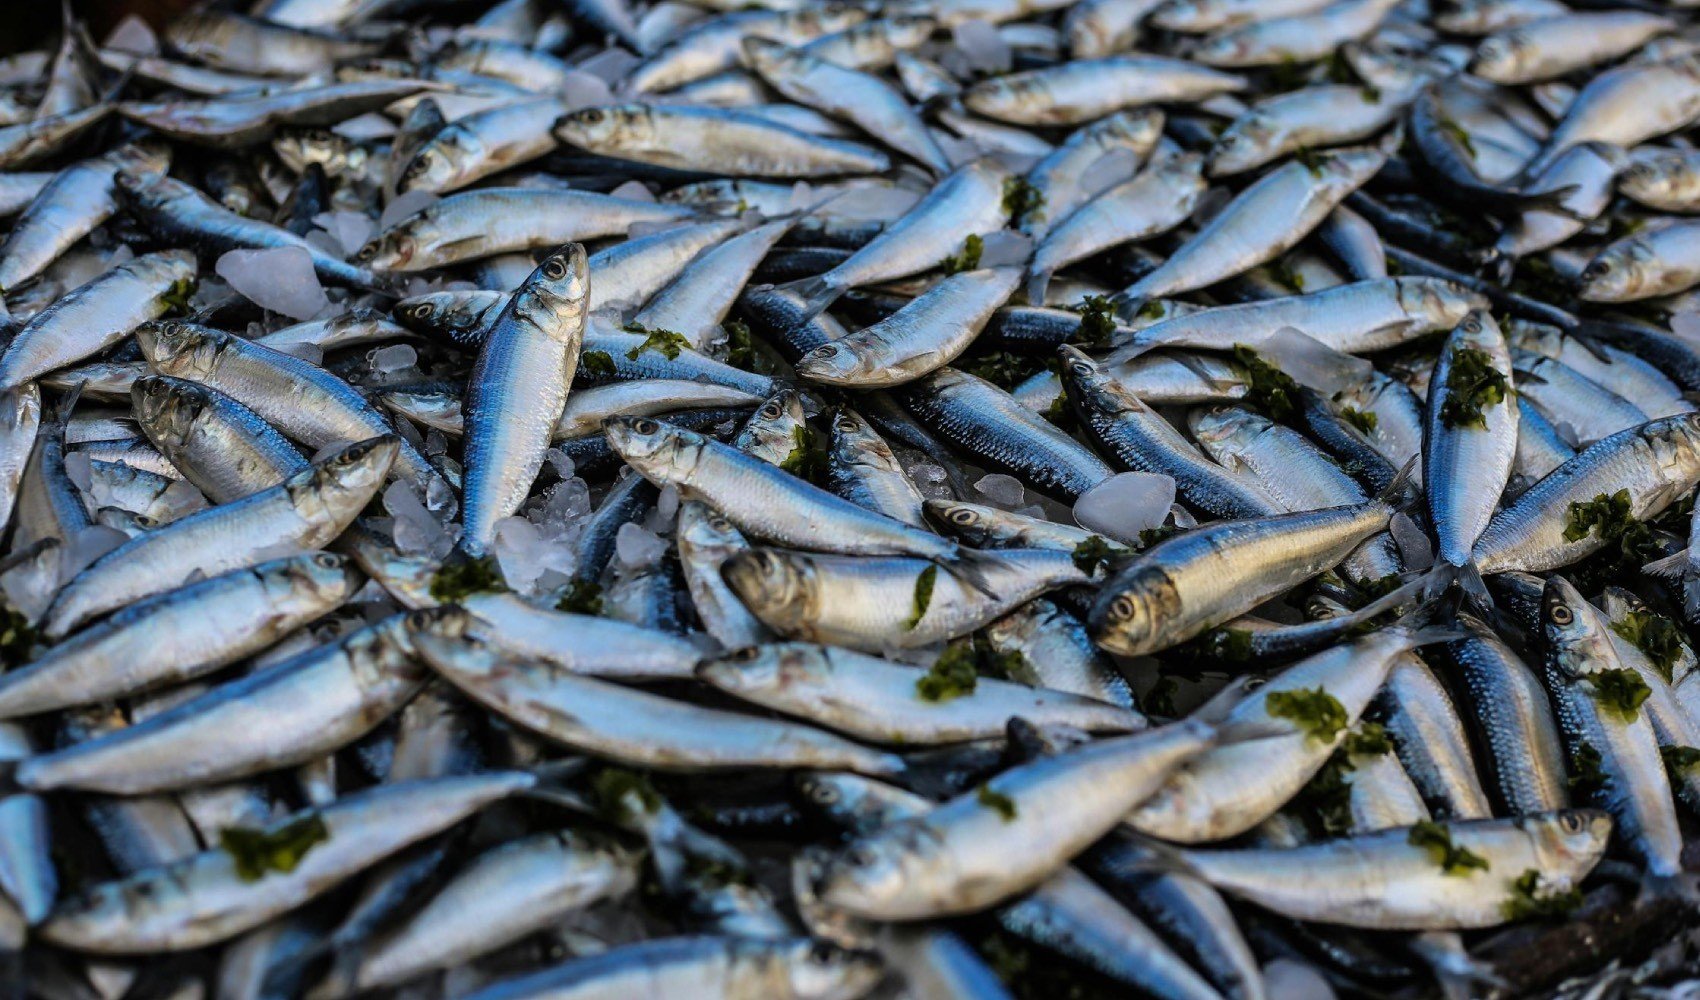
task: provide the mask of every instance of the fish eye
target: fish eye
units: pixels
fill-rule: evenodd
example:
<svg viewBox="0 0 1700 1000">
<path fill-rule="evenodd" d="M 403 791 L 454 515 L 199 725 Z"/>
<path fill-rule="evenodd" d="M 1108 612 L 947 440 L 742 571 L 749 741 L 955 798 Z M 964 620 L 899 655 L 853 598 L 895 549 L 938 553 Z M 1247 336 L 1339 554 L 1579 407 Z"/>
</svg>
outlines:
<svg viewBox="0 0 1700 1000">
<path fill-rule="evenodd" d="M 1563 830 L 1568 833 L 1579 833 L 1584 829 L 1585 825 L 1580 815 L 1566 812 L 1560 815 L 1560 824 Z"/>
<path fill-rule="evenodd" d="M 582 123 L 590 125 L 598 124 L 604 119 L 605 115 L 601 109 L 593 108 L 583 110 L 576 116 Z"/>
<path fill-rule="evenodd" d="M 424 629 L 430 627 L 436 617 L 435 609 L 421 609 L 410 612 L 406 619 L 408 627 L 414 629 Z"/>
<path fill-rule="evenodd" d="M 822 964 L 830 962 L 835 954 L 835 949 L 829 943 L 822 941 L 816 941 L 809 947 L 808 956 L 811 961 Z"/>
<path fill-rule="evenodd" d="M 1463 327 L 1466 332 L 1473 334 L 1481 332 L 1482 327 L 1479 321 L 1475 319 L 1471 319 L 1464 323 Z"/>
<path fill-rule="evenodd" d="M 406 176 L 411 177 L 417 177 L 430 169 L 432 155 L 427 151 L 422 151 L 416 155 L 414 160 L 407 169 Z"/>
<path fill-rule="evenodd" d="M 564 262 L 557 258 L 552 258 L 543 265 L 543 273 L 550 280 L 557 281 L 567 277 L 567 268 Z"/>
<path fill-rule="evenodd" d="M 760 651 L 758 647 L 751 646 L 738 649 L 728 654 L 726 658 L 730 661 L 735 662 L 746 663 L 755 661 L 760 656 Z"/>
<path fill-rule="evenodd" d="M 856 422 L 846 416 L 841 416 L 837 422 L 838 429 L 846 433 L 850 433 L 854 432 L 858 429 Z"/>
<path fill-rule="evenodd" d="M 837 803 L 841 797 L 837 788 L 830 784 L 822 782 L 811 782 L 808 787 L 808 791 L 812 800 L 823 805 L 832 805 Z"/>
<path fill-rule="evenodd" d="M 1548 616 L 1556 625 L 1568 625 L 1573 621 L 1574 615 L 1568 606 L 1561 604 L 1553 604 L 1548 611 Z"/>
<path fill-rule="evenodd" d="M 964 526 L 972 524 L 976 521 L 976 516 L 974 512 L 965 508 L 958 508 L 950 513 L 949 517 L 952 522 Z"/>
<path fill-rule="evenodd" d="M 338 568 L 341 564 L 339 559 L 332 555 L 327 553 L 321 553 L 314 557 L 315 564 L 323 568 L 329 569 Z"/>
<path fill-rule="evenodd" d="M 1111 617 L 1116 620 L 1126 620 L 1132 618 L 1134 614 L 1134 604 L 1131 598 L 1126 595 L 1120 595 L 1112 603 L 1110 610 Z"/>
<path fill-rule="evenodd" d="M 1085 375 L 1090 374 L 1093 370 L 1093 366 L 1091 362 L 1086 360 L 1076 360 L 1070 363 L 1070 370 L 1077 375 Z"/>
<path fill-rule="evenodd" d="M 660 425 L 657 421 L 647 418 L 636 418 L 630 425 L 633 430 L 639 434 L 648 435 L 658 433 L 660 429 Z"/>
<path fill-rule="evenodd" d="M 375 242 L 366 244 L 356 253 L 356 261 L 369 261 L 377 255 L 377 245 Z"/>
<path fill-rule="evenodd" d="M 780 404 L 777 400 L 770 400 L 760 409 L 760 416 L 768 420 L 776 419 L 782 414 L 782 408 Z"/>
<path fill-rule="evenodd" d="M 421 303 L 412 306 L 408 308 L 407 313 L 410 317 L 416 320 L 422 321 L 429 318 L 432 313 L 432 308 L 430 305 Z"/>
</svg>

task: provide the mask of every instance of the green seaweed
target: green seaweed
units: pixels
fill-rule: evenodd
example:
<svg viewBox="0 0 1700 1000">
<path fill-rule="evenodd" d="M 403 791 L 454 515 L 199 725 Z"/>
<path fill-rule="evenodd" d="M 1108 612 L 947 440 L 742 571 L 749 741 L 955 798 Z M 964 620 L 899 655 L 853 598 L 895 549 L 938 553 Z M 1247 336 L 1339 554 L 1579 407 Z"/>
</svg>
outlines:
<svg viewBox="0 0 1700 1000">
<path fill-rule="evenodd" d="M 645 340 L 625 353 L 628 359 L 636 361 L 643 352 L 651 350 L 661 354 L 668 360 L 676 360 L 684 349 L 689 349 L 691 344 L 688 338 L 674 331 L 659 328 L 651 329 L 636 323 L 629 323 L 621 328 L 627 332 L 645 334 Z"/>
<path fill-rule="evenodd" d="M 970 234 L 965 240 L 961 251 L 944 259 L 939 266 L 948 274 L 955 274 L 974 270 L 979 268 L 984 246 L 983 238 L 977 234 Z"/>
<path fill-rule="evenodd" d="M 1298 412 L 1298 386 L 1290 376 L 1262 358 L 1250 347 L 1244 344 L 1235 344 L 1233 350 L 1234 360 L 1243 372 L 1247 386 L 1245 402 L 1257 408 L 1272 420 L 1287 421 Z"/>
<path fill-rule="evenodd" d="M 1045 196 L 1043 192 L 1024 177 L 1017 175 L 1006 179 L 1003 186 L 1002 208 L 1011 218 L 1012 223 L 1044 221 Z"/>
<path fill-rule="evenodd" d="M 1541 875 L 1536 869 L 1526 869 L 1513 883 L 1510 897 L 1501 904 L 1501 911 L 1507 920 L 1516 921 L 1528 919 L 1557 920 L 1565 918 L 1582 904 L 1583 898 L 1580 890 L 1573 886 L 1563 891 L 1541 892 Z"/>
<path fill-rule="evenodd" d="M 1013 822 L 1018 816 L 1016 803 L 1007 796 L 991 789 L 989 785 L 980 785 L 975 796 L 979 804 L 996 811 L 1005 823 Z"/>
<path fill-rule="evenodd" d="M 918 574 L 914 588 L 912 600 L 912 612 L 905 626 L 906 630 L 912 630 L 918 626 L 930 605 L 938 571 L 937 564 L 930 564 Z"/>
<path fill-rule="evenodd" d="M 1313 689 L 1300 689 L 1270 692 L 1265 701 L 1267 712 L 1271 717 L 1289 719 L 1311 738 L 1323 743 L 1332 742 L 1339 733 L 1350 725 L 1350 719 L 1343 705 L 1321 686 Z"/>
<path fill-rule="evenodd" d="M 1626 722 L 1634 720 L 1642 703 L 1651 695 L 1651 688 L 1634 670 L 1623 668 L 1601 669 L 1588 675 L 1592 698 L 1602 707 L 1617 714 Z"/>
<path fill-rule="evenodd" d="M 1463 847 L 1453 844 L 1449 829 L 1445 825 L 1431 821 L 1420 821 L 1412 827 L 1407 837 L 1408 844 L 1425 849 L 1433 861 L 1448 875 L 1465 875 L 1474 870 L 1488 871 L 1490 866 L 1487 860 Z"/>
<path fill-rule="evenodd" d="M 456 559 L 446 562 L 433 573 L 429 585 L 430 596 L 441 603 L 453 603 L 474 593 L 503 592 L 509 589 L 494 556 L 486 556 L 478 558 Z"/>
<path fill-rule="evenodd" d="M 594 616 L 599 616 L 603 610 L 602 589 L 601 584 L 594 580 L 581 578 L 574 578 L 565 594 L 557 601 L 556 610 L 566 612 Z"/>
<path fill-rule="evenodd" d="M 977 658 L 972 641 L 958 640 L 949 644 L 925 674 L 918 678 L 915 685 L 918 696 L 929 702 L 940 703 L 971 693 L 976 689 L 978 679 Z"/>
<path fill-rule="evenodd" d="M 1449 428 L 1467 427 L 1482 429 L 1486 427 L 1485 407 L 1498 404 L 1508 398 L 1510 387 L 1506 377 L 1493 365 L 1491 356 L 1478 348 L 1459 346 L 1452 351 L 1446 384 L 1448 392 L 1441 408 L 1442 423 Z"/>
<path fill-rule="evenodd" d="M 1623 619 L 1612 623 L 1613 631 L 1641 651 L 1658 671 L 1667 683 L 1672 682 L 1674 666 L 1686 649 L 1682 631 L 1670 618 L 1648 609 L 1630 611 Z"/>
<path fill-rule="evenodd" d="M 314 847 L 330 840 L 330 832 L 320 813 L 314 812 L 300 818 L 264 828 L 229 827 L 222 830 L 219 836 L 220 846 L 233 860 L 237 876 L 244 882 L 260 881 L 268 872 L 291 873 Z"/>
<path fill-rule="evenodd" d="M 579 367 L 584 374 L 600 377 L 612 377 L 617 373 L 616 365 L 612 356 L 608 351 L 587 351 L 581 354 Z"/>
</svg>

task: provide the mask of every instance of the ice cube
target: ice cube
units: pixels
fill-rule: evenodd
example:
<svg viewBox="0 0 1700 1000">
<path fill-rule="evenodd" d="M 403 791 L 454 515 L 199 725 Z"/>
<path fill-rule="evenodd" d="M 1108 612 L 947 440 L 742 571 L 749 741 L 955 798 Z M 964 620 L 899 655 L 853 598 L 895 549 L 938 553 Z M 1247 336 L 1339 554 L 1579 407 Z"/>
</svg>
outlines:
<svg viewBox="0 0 1700 1000">
<path fill-rule="evenodd" d="M 1012 55 L 1009 46 L 993 25 L 981 20 L 970 20 L 957 25 L 952 32 L 954 42 L 969 67 L 980 72 L 992 74 L 1008 72 L 1012 65 Z"/>
<path fill-rule="evenodd" d="M 1393 514 L 1389 524 L 1389 530 L 1408 570 L 1417 571 L 1425 570 L 1432 566 L 1434 559 L 1433 546 L 1427 533 L 1417 526 L 1413 519 L 1403 512 Z"/>
<path fill-rule="evenodd" d="M 442 524 L 424 505 L 410 484 L 398 481 L 388 485 L 383 495 L 383 507 L 394 518 L 393 533 L 396 545 L 403 552 L 409 554 L 425 554 L 435 558 L 445 557 L 452 546 L 452 540 Z"/>
<path fill-rule="evenodd" d="M 1140 532 L 1163 525 L 1175 498 L 1175 480 L 1167 475 L 1138 472 L 1123 472 L 1110 477 L 1082 495 L 1074 506 L 1074 517 L 1080 526 L 1127 545 L 1137 545 Z"/>
<path fill-rule="evenodd" d="M 557 476 L 564 480 L 572 478 L 575 470 L 575 463 L 572 458 L 559 448 L 551 448 L 545 452 L 545 463 L 554 469 Z"/>
<path fill-rule="evenodd" d="M 628 522 L 620 526 L 616 534 L 616 556 L 622 565 L 633 568 L 642 568 L 651 566 L 658 562 L 666 550 L 666 545 L 657 535 L 634 522 Z"/>
<path fill-rule="evenodd" d="M 63 465 L 66 475 L 79 490 L 89 494 L 93 491 L 92 466 L 90 457 L 86 453 L 74 452 L 65 456 Z"/>
<path fill-rule="evenodd" d="M 93 524 L 76 532 L 61 551 L 61 579 L 68 580 L 101 557 L 112 551 L 129 540 L 129 536 L 123 532 L 103 525 Z"/>
<path fill-rule="evenodd" d="M 330 302 L 314 270 L 311 255 L 303 248 L 291 246 L 253 250 L 231 250 L 219 257 L 214 270 L 239 293 L 263 308 L 299 320 L 311 319 L 329 306 Z"/>
<path fill-rule="evenodd" d="M 992 473 L 981 478 L 974 485 L 976 490 L 988 504 L 1007 510 L 1011 510 L 1022 505 L 1025 499 L 1025 488 L 1019 480 L 1006 474 Z"/>
<path fill-rule="evenodd" d="M 412 346 L 405 344 L 394 344 L 375 349 L 368 353 L 368 362 L 374 371 L 386 375 L 392 374 L 412 368 L 417 363 L 417 352 Z"/>
<path fill-rule="evenodd" d="M 429 192 L 416 190 L 401 194 L 388 204 L 381 215 L 377 227 L 378 232 L 386 230 L 396 223 L 417 213 L 437 201 L 439 196 Z"/>
<path fill-rule="evenodd" d="M 1265 989 L 1269 1000 L 1334 1000 L 1336 994 L 1325 978 L 1313 967 L 1307 964 L 1287 959 L 1276 959 L 1264 968 Z"/>
<path fill-rule="evenodd" d="M 980 264 L 982 268 L 1025 265 L 1031 256 L 1033 248 L 1033 240 L 1025 234 L 1009 230 L 1001 230 L 984 235 Z"/>
<path fill-rule="evenodd" d="M 375 229 L 374 220 L 362 213 L 347 211 L 319 213 L 312 221 L 335 237 L 341 248 L 338 252 L 345 257 L 354 255 L 371 239 Z"/>
<path fill-rule="evenodd" d="M 1254 341 L 1253 348 L 1301 384 L 1330 394 L 1359 385 L 1373 373 L 1373 366 L 1366 360 L 1339 352 L 1292 327 L 1281 327 L 1260 341 Z"/>
<path fill-rule="evenodd" d="M 640 181 L 634 179 L 624 182 L 609 192 L 611 196 L 633 200 L 655 202 L 655 197 L 649 188 Z"/>
<path fill-rule="evenodd" d="M 609 47 L 577 64 L 576 69 L 608 83 L 623 79 L 640 60 L 639 57 L 619 47 Z"/>
<path fill-rule="evenodd" d="M 357 141 L 385 138 L 394 135 L 397 130 L 395 125 L 381 114 L 369 113 L 345 121 L 332 127 L 332 131 L 338 134 Z"/>
<path fill-rule="evenodd" d="M 1693 349 L 1700 350 L 1700 312 L 1679 312 L 1672 316 L 1670 322 L 1670 329 L 1675 336 L 1684 341 Z"/>
<path fill-rule="evenodd" d="M 315 248 L 331 257 L 341 259 L 347 256 L 343 246 L 336 236 L 326 230 L 315 228 L 306 233 L 304 239 Z"/>
<path fill-rule="evenodd" d="M 542 558 L 546 547 L 536 525 L 522 517 L 503 518 L 497 523 L 492 544 L 492 551 L 508 585 L 518 592 L 531 593 L 538 578 L 546 568 Z"/>
<path fill-rule="evenodd" d="M 160 49 L 159 40 L 147 23 L 135 15 L 131 14 L 125 17 L 105 39 L 102 47 L 127 54 L 150 55 L 158 53 Z"/>
</svg>

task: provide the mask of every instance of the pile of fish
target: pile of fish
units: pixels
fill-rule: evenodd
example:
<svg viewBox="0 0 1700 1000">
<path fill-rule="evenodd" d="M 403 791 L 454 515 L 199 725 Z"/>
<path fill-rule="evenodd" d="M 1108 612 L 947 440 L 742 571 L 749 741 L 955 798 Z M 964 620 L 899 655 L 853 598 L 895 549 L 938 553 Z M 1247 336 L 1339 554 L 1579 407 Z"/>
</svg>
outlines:
<svg viewBox="0 0 1700 1000">
<path fill-rule="evenodd" d="M 1678 990 L 1684 969 L 1644 957 L 1696 915 L 1683 838 L 1700 823 L 1700 410 L 1700 16 L 1633 0 L 679 0 L 264 0 L 204 5 L 155 31 L 132 19 L 98 42 L 68 13 L 61 38 L 0 60 L 0 530 L 0 991 L 49 998 L 524 997 L 780 1000 L 1543 994 L 1580 975 L 1617 990 Z"/>
</svg>

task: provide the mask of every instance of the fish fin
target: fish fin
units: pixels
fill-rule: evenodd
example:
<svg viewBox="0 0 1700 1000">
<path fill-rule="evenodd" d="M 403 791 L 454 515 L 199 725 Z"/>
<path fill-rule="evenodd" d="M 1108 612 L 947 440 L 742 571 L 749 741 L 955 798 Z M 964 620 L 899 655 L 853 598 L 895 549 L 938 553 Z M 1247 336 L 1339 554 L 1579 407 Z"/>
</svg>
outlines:
<svg viewBox="0 0 1700 1000">
<path fill-rule="evenodd" d="M 987 576 L 992 569 L 1003 565 L 1003 558 L 997 553 L 963 548 L 953 557 L 942 561 L 940 565 L 957 580 L 989 598 L 997 600 L 1000 596 Z"/>
<path fill-rule="evenodd" d="M 1689 551 L 1685 548 L 1671 555 L 1644 564 L 1641 568 L 1641 572 L 1647 575 L 1666 580 L 1676 580 L 1682 577 L 1689 564 Z"/>
<path fill-rule="evenodd" d="M 1179 351 L 1169 355 L 1175 362 L 1213 387 L 1220 388 L 1236 385 L 1235 379 L 1223 378 L 1213 373 L 1197 356 L 1184 351 Z"/>
<path fill-rule="evenodd" d="M 1045 300 L 1045 295 L 1051 280 L 1052 272 L 1048 271 L 1035 270 L 1030 272 L 1026 286 L 1026 294 L 1028 302 L 1035 305 L 1042 305 Z"/>
<path fill-rule="evenodd" d="M 1118 322 L 1125 324 L 1136 318 L 1139 312 L 1151 297 L 1142 293 L 1134 293 L 1131 288 L 1112 295 L 1109 300 L 1114 308 L 1114 314 Z"/>
<path fill-rule="evenodd" d="M 1204 880 L 1202 875 L 1188 858 L 1184 850 L 1173 845 L 1133 831 L 1124 825 L 1113 832 L 1113 837 L 1136 849 L 1116 851 L 1113 859 L 1107 858 L 1102 862 L 1106 874 L 1122 877 L 1142 875 L 1180 875 Z"/>
<path fill-rule="evenodd" d="M 1525 382 L 1539 385 L 1543 385 L 1549 383 L 1547 379 L 1533 372 L 1520 368 L 1514 366 L 1513 373 L 1517 382 Z"/>
<path fill-rule="evenodd" d="M 1230 713 L 1253 689 L 1253 678 L 1241 676 L 1232 679 L 1190 714 L 1191 718 L 1199 719 L 1213 726 L 1219 726 L 1225 723 Z"/>
<path fill-rule="evenodd" d="M 1415 455 L 1406 461 L 1394 477 L 1375 497 L 1373 502 L 1387 505 L 1396 510 L 1403 510 L 1412 506 L 1420 496 L 1421 491 L 1413 487 L 1412 478 L 1415 474 L 1421 455 Z"/>
<path fill-rule="evenodd" d="M 832 285 L 824 274 L 809 276 L 777 287 L 793 292 L 803 299 L 803 322 L 811 319 L 832 305 L 843 293 L 845 289 Z"/>
<path fill-rule="evenodd" d="M 1490 963 L 1472 958 L 1453 932 L 1424 932 L 1411 939 L 1409 946 L 1431 971 L 1446 1000 L 1468 1000 L 1483 993 L 1486 986 L 1490 991 L 1509 988 L 1510 984 L 1495 972 Z"/>
<path fill-rule="evenodd" d="M 1424 595 L 1419 604 L 1399 617 L 1390 627 L 1410 633 L 1412 646 L 1429 645 L 1466 637 L 1468 632 L 1456 623 L 1457 601 L 1449 596 L 1450 585 L 1456 577 L 1457 567 L 1441 562 L 1417 580 L 1424 586 Z"/>
<path fill-rule="evenodd" d="M 1538 192 L 1526 192 L 1517 196 L 1520 207 L 1526 211 L 1535 210 L 1563 216 L 1577 222 L 1585 224 L 1591 220 L 1580 215 L 1562 203 L 1577 192 L 1580 185 L 1572 184 Z"/>
</svg>

